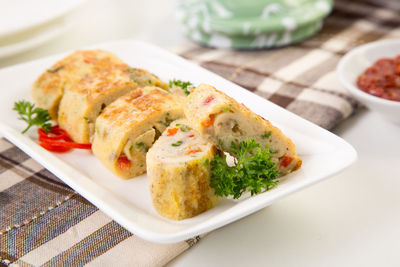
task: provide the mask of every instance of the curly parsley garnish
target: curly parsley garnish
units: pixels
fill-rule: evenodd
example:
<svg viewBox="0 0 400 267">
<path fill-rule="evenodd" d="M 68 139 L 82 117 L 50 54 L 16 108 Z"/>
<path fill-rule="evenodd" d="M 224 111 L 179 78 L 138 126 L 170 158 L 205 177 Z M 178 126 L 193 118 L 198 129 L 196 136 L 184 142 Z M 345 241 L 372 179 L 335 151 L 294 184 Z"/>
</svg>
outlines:
<svg viewBox="0 0 400 267">
<path fill-rule="evenodd" d="M 231 146 L 232 154 L 237 155 L 234 166 L 228 166 L 226 159 L 226 155 L 221 156 L 217 155 L 215 157 L 210 163 L 211 167 L 211 187 L 213 187 L 217 196 L 233 196 L 234 199 L 238 199 L 246 190 L 250 191 L 252 195 L 261 193 L 270 189 L 275 186 L 278 182 L 277 178 L 279 173 L 274 162 L 271 159 L 270 153 L 268 148 L 262 149 L 255 139 L 249 139 L 237 145 L 232 141 Z"/>
<path fill-rule="evenodd" d="M 191 82 L 187 81 L 185 82 L 180 80 L 176 80 L 174 79 L 169 81 L 169 86 L 170 88 L 174 86 L 178 86 L 179 87 L 184 91 L 186 95 L 188 95 L 190 94 L 190 90 L 187 88 L 193 85 Z"/>
<path fill-rule="evenodd" d="M 22 100 L 22 101 L 15 102 L 14 105 L 13 110 L 17 111 L 19 115 L 19 119 L 24 121 L 28 123 L 28 126 L 21 132 L 23 133 L 27 132 L 31 127 L 35 125 L 40 127 L 48 133 L 51 129 L 52 124 L 48 121 L 51 121 L 51 118 L 49 114 L 48 110 L 47 110 L 37 107 L 33 104 L 28 101 L 26 101 Z"/>
</svg>

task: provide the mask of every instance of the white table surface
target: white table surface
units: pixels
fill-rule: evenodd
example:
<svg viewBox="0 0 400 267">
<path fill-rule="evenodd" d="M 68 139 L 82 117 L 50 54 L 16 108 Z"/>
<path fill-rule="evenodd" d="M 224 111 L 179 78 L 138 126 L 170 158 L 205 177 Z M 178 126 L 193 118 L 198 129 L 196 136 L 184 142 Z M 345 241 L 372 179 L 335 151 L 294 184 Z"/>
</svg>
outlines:
<svg viewBox="0 0 400 267">
<path fill-rule="evenodd" d="M 339 125 L 334 132 L 352 144 L 358 152 L 359 158 L 356 163 L 341 173 L 318 184 L 289 196 L 254 214 L 211 233 L 195 246 L 172 261 L 169 266 L 343 266 L 400 266 L 400 127 L 384 121 L 376 114 L 367 110 L 361 110 Z M 80 10 L 82 19 L 66 33 L 39 47 L 9 58 L 0 58 L 0 68 L 96 43 L 127 38 L 148 41 L 165 48 L 177 45 L 185 41 L 178 24 L 173 17 L 175 0 L 123 0 L 117 1 L 97 0 L 89 0 Z"/>
</svg>

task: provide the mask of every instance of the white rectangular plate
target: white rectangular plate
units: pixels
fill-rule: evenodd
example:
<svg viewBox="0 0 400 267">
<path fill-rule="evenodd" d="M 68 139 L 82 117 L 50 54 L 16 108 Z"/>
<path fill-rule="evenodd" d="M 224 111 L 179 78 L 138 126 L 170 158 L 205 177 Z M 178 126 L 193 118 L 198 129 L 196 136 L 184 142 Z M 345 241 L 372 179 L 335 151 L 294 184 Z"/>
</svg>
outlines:
<svg viewBox="0 0 400 267">
<path fill-rule="evenodd" d="M 197 85 L 203 82 L 210 84 L 248 106 L 254 111 L 272 122 L 293 140 L 303 161 L 303 165 L 301 169 L 282 180 L 277 187 L 267 192 L 237 201 L 223 200 L 214 208 L 193 218 L 180 221 L 172 221 L 159 216 L 152 207 L 146 175 L 130 180 L 124 180 L 117 177 L 104 167 L 90 152 L 77 150 L 63 154 L 49 152 L 38 145 L 35 129 L 24 135 L 20 133 L 25 124 L 17 118 L 17 113 L 12 110 L 14 102 L 23 99 L 32 101 L 30 90 L 32 84 L 37 77 L 50 66 L 69 53 L 54 56 L 0 70 L 0 131 L 8 139 L 32 157 L 125 228 L 144 239 L 161 243 L 174 243 L 213 230 L 250 214 L 285 196 L 337 173 L 355 161 L 357 154 L 353 147 L 337 136 L 234 84 L 200 67 L 162 49 L 149 44 L 132 41 L 120 41 L 111 43 L 101 44 L 91 47 L 104 49 L 113 52 L 131 66 L 147 69 L 166 81 L 174 78 L 188 80 Z"/>
</svg>

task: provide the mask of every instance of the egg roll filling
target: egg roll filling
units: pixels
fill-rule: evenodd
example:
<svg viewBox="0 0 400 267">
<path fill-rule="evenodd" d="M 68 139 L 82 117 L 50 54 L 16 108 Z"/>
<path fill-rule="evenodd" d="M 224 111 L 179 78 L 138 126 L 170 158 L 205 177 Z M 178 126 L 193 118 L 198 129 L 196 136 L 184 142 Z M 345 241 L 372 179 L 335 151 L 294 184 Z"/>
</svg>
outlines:
<svg viewBox="0 0 400 267">
<path fill-rule="evenodd" d="M 86 114 L 83 118 L 87 124 L 87 128 L 89 135 L 89 140 L 91 144 L 93 141 L 94 136 L 95 132 L 95 121 L 97 117 L 101 114 L 106 107 L 108 105 L 115 99 L 113 98 L 108 99 L 110 100 L 105 99 L 101 102 L 97 104 L 89 114 Z"/>
<path fill-rule="evenodd" d="M 127 169 L 132 168 L 132 164 L 124 164 L 119 163 L 122 162 L 135 162 L 139 164 L 138 168 L 146 168 L 145 160 L 145 156 L 148 150 L 161 135 L 161 134 L 170 124 L 170 123 L 176 119 L 176 116 L 171 116 L 170 112 L 166 112 L 162 117 L 162 119 L 156 122 L 152 128 L 146 131 L 142 134 L 138 136 L 134 136 L 129 138 L 124 146 L 122 151 L 118 159 L 118 166 L 119 168 L 127 171 Z"/>
</svg>

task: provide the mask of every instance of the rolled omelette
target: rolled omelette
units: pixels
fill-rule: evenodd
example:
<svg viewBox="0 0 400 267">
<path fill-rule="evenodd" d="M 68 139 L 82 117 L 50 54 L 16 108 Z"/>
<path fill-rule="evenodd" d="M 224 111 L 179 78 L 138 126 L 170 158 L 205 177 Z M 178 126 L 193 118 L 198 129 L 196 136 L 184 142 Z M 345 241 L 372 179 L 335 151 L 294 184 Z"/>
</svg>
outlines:
<svg viewBox="0 0 400 267">
<path fill-rule="evenodd" d="M 58 108 L 65 89 L 69 88 L 77 82 L 87 75 L 92 75 L 100 69 L 108 68 L 113 65 L 120 65 L 129 68 L 129 66 L 125 65 L 120 59 L 113 54 L 109 52 L 101 50 L 82 50 L 74 52 L 56 63 L 39 76 L 32 86 L 32 93 L 35 103 L 40 107 L 48 110 L 53 120 L 58 120 Z"/>
<path fill-rule="evenodd" d="M 259 143 L 261 148 L 269 148 L 271 157 L 276 164 L 281 176 L 287 174 L 300 168 L 302 161 L 297 154 L 295 146 L 292 141 L 281 132 L 278 128 L 274 126 L 267 120 L 256 114 L 246 107 L 225 94 L 206 84 L 200 84 L 188 97 L 187 101 L 184 108 L 184 112 L 191 126 L 206 139 L 216 144 L 219 149 L 231 153 L 231 142 L 237 144 L 248 139 L 255 139 Z"/>
<path fill-rule="evenodd" d="M 181 104 L 176 101 L 176 97 L 168 92 L 157 87 L 141 87 L 119 98 L 105 108 L 101 114 L 97 119 L 95 125 L 95 132 L 92 146 L 92 150 L 94 154 L 103 164 L 117 175 L 125 179 L 132 178 L 146 172 L 146 154 L 148 150 L 169 124 L 171 122 L 183 116 L 183 108 Z"/>
<path fill-rule="evenodd" d="M 218 199 L 210 185 L 210 163 L 216 153 L 216 147 L 211 143 L 202 138 L 199 134 L 189 127 L 186 119 L 181 119 L 171 123 L 171 124 L 163 133 L 150 149 L 146 156 L 147 168 L 147 175 L 150 181 L 150 188 L 153 205 L 156 211 L 162 216 L 175 220 L 180 220 L 193 217 L 215 206 Z"/>
<path fill-rule="evenodd" d="M 61 128 L 65 129 L 74 141 L 80 143 L 90 143 L 94 133 L 94 124 L 97 117 L 105 107 L 119 97 L 140 86 L 152 85 L 161 87 L 166 89 L 169 87 L 162 82 L 154 75 L 145 70 L 132 68 L 123 63 L 115 64 L 108 62 L 110 64 L 102 65 L 94 65 L 91 73 L 87 74 L 82 78 L 70 87 L 65 89 L 59 106 L 58 115 L 58 122 Z"/>
</svg>

